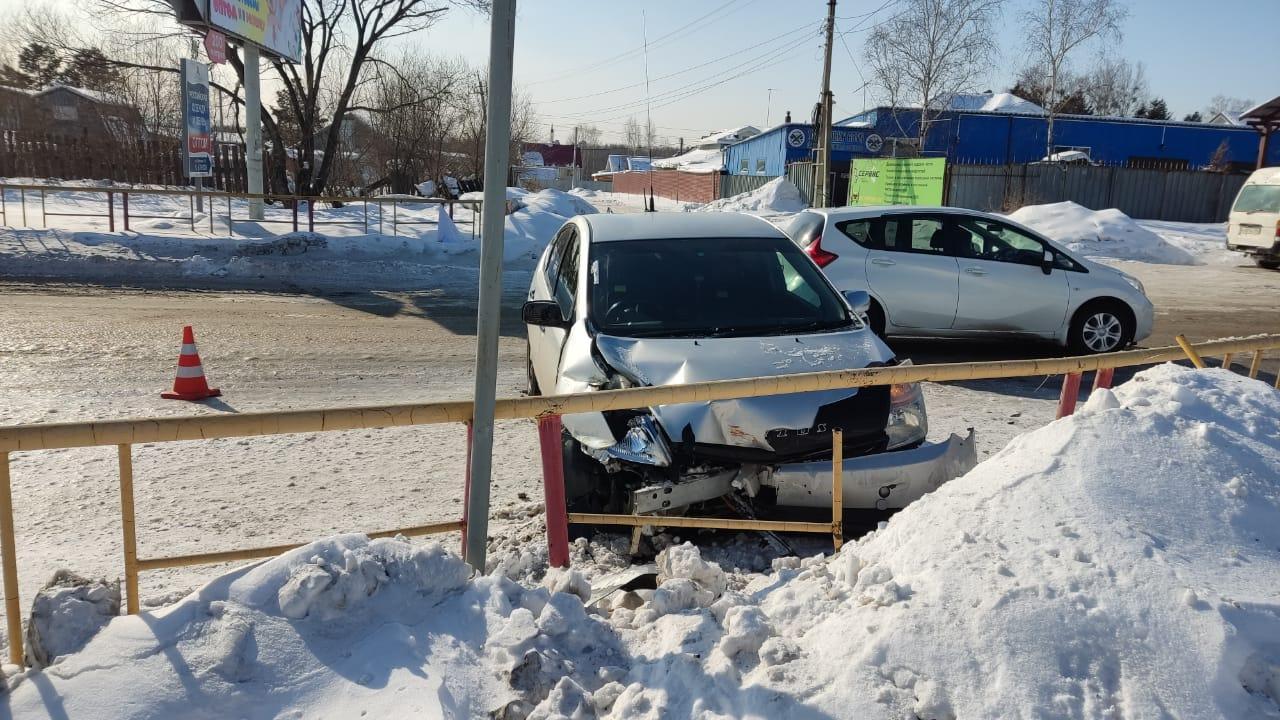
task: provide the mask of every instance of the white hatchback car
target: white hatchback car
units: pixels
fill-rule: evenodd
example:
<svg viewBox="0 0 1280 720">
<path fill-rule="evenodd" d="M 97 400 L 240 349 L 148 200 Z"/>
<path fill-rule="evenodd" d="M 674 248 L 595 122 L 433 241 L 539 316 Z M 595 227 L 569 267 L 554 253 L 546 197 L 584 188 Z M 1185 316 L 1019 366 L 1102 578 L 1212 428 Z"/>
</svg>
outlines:
<svg viewBox="0 0 1280 720">
<path fill-rule="evenodd" d="M 1141 283 L 1127 273 L 1075 256 L 1029 228 L 998 215 L 960 209 L 893 206 L 815 209 L 799 213 L 789 224 L 786 232 L 824 271 L 835 286 L 843 291 L 866 290 L 873 300 L 868 316 L 875 332 L 885 336 L 970 337 L 1012 336 L 1052 340 L 1083 354 L 1115 351 L 1150 335 L 1154 311 Z"/>
</svg>

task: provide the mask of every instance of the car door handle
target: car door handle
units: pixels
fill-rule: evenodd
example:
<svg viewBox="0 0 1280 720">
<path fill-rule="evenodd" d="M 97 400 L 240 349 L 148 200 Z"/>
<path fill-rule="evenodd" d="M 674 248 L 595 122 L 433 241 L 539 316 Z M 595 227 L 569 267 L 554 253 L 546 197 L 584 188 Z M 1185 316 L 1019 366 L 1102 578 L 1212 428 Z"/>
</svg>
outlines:
<svg viewBox="0 0 1280 720">
<path fill-rule="evenodd" d="M 964 271 L 969 274 L 977 276 L 984 276 L 988 274 L 987 271 L 977 267 L 967 267 Z"/>
<path fill-rule="evenodd" d="M 871 260 L 872 264 L 880 266 L 891 266 L 896 264 L 896 262 L 889 259 L 878 258 Z"/>
</svg>

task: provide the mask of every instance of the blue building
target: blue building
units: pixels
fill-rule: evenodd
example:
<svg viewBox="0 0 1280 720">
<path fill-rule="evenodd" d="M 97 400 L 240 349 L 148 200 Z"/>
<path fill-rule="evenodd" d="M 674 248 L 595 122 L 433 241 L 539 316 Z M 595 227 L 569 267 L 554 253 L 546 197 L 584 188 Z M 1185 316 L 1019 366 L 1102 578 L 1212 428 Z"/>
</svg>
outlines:
<svg viewBox="0 0 1280 720">
<path fill-rule="evenodd" d="M 1250 127 L 1187 122 L 1059 114 L 1054 120 L 1054 152 L 1073 150 L 1085 151 L 1094 162 L 1190 170 L 1208 165 L 1222 150 L 1222 162 L 1243 170 L 1255 167 L 1262 135 Z M 949 162 L 968 164 L 1023 164 L 1045 158 L 1048 119 L 1040 114 L 971 110 L 946 110 L 934 120 L 920 154 L 929 157 L 946 157 Z M 842 197 L 852 158 L 892 156 L 896 143 L 913 142 L 918 135 L 920 110 L 879 107 L 838 122 L 833 129 L 832 154 L 835 197 Z M 789 123 L 769 129 L 725 148 L 726 169 L 729 174 L 776 176 L 785 174 L 786 164 L 812 159 L 814 131 L 810 124 Z M 1280 142 L 1267 149 L 1264 166 L 1280 165 Z"/>
</svg>

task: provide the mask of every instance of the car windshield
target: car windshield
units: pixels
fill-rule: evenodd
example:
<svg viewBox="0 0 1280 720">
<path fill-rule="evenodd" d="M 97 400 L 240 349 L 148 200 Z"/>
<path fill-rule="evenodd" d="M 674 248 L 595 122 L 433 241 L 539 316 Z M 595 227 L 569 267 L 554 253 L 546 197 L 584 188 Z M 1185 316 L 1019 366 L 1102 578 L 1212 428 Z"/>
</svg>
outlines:
<svg viewBox="0 0 1280 720">
<path fill-rule="evenodd" d="M 1233 208 L 1233 212 L 1251 213 L 1256 212 L 1280 213 L 1280 185 L 1246 185 L 1242 189 Z"/>
<path fill-rule="evenodd" d="M 590 318 L 599 332 L 625 337 L 688 337 L 769 335 L 819 331 L 852 326 L 857 322 L 811 261 L 788 239 L 755 237 L 645 240 L 595 243 L 591 246 L 590 283 Z"/>
</svg>

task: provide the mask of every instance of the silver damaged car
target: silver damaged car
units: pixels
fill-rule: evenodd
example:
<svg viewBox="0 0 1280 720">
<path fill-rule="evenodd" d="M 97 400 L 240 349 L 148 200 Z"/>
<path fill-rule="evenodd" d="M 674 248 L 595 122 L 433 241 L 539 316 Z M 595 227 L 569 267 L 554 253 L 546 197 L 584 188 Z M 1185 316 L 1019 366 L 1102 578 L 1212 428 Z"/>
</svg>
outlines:
<svg viewBox="0 0 1280 720">
<path fill-rule="evenodd" d="M 536 268 L 522 313 L 528 334 L 528 389 L 531 394 L 562 394 L 892 365 L 898 363 L 891 350 L 870 330 L 864 316 L 870 300 L 866 292 L 838 293 L 800 248 L 762 218 L 728 213 L 648 213 L 580 216 L 568 221 L 545 250 Z M 764 513 L 774 506 L 830 507 L 833 428 L 843 430 L 844 505 L 850 508 L 900 508 L 976 465 L 974 434 L 926 444 L 927 420 L 921 388 L 911 385 L 830 390 L 564 416 L 565 487 L 571 512 L 676 513 L 734 494 L 737 506 Z"/>
</svg>

